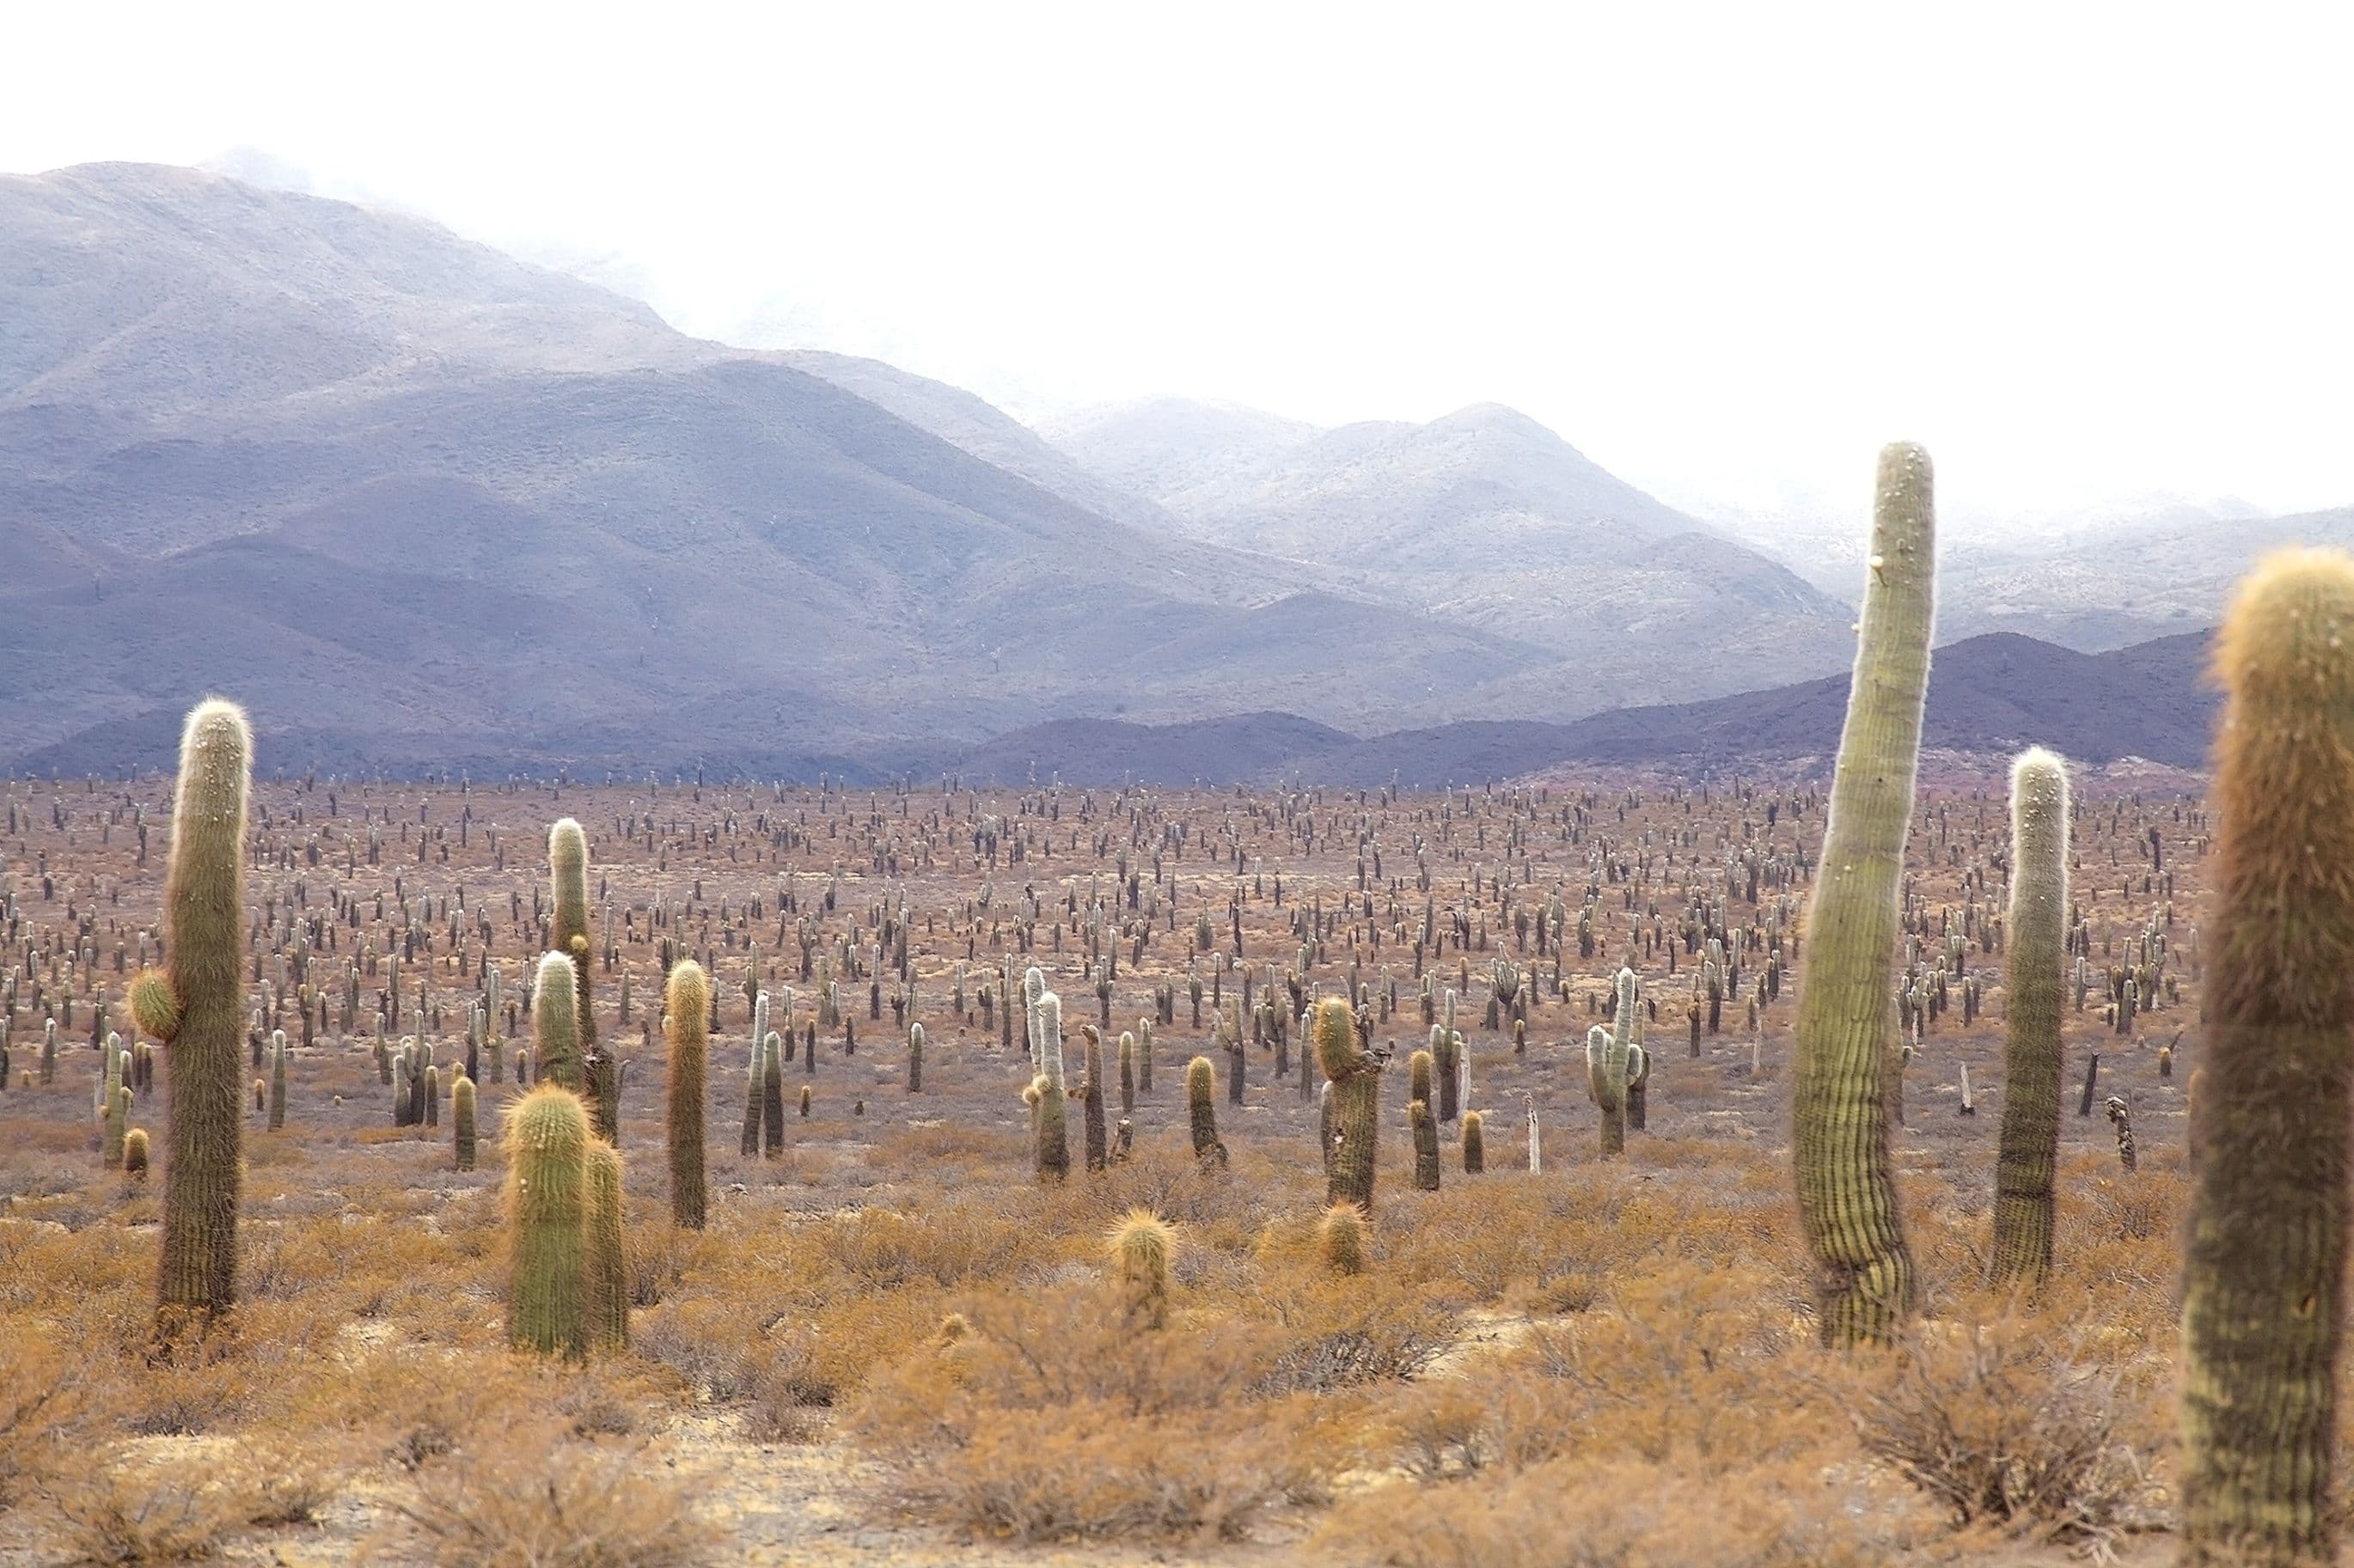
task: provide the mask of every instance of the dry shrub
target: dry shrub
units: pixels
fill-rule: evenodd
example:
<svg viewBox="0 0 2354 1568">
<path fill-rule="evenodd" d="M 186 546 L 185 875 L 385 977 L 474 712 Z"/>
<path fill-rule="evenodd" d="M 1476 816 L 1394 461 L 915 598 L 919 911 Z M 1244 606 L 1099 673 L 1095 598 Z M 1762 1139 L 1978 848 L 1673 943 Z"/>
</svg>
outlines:
<svg viewBox="0 0 2354 1568">
<path fill-rule="evenodd" d="M 716 1531 L 689 1508 L 684 1490 L 663 1465 L 641 1447 L 564 1440 L 555 1432 L 525 1426 L 426 1467 L 412 1499 L 395 1504 L 415 1536 L 383 1535 L 368 1543 L 367 1562 L 412 1564 L 422 1555 L 440 1568 L 688 1568 L 713 1560 Z"/>
<path fill-rule="evenodd" d="M 1405 1568 L 1880 1568 L 1910 1545 L 1917 1533 L 1904 1510 L 1867 1495 L 1829 1490 L 1803 1467 L 1748 1473 L 1699 1493 L 1691 1476 L 1632 1464 L 1563 1458 L 1490 1482 L 1429 1491 L 1395 1486 L 1381 1489 L 1341 1510 L 1319 1533 L 1318 1543 L 1350 1560 Z"/>
<path fill-rule="evenodd" d="M 2103 1536 L 2146 1483 L 2143 1457 L 2118 1434 L 2124 1414 L 2118 1374 L 2077 1360 L 2045 1326 L 2013 1319 L 1941 1332 L 1926 1328 L 1885 1357 L 1884 1365 L 1860 1367 L 1844 1383 L 1851 1418 L 1865 1447 L 1950 1510 L 1957 1525 L 1984 1521 L 2052 1538 Z"/>
<path fill-rule="evenodd" d="M 672 1370 L 700 1397 L 744 1407 L 747 1436 L 759 1443 L 806 1441 L 815 1432 L 819 1412 L 832 1405 L 836 1387 L 818 1362 L 816 1331 L 749 1317 L 736 1303 L 710 1297 L 674 1301 L 642 1319 L 634 1330 L 635 1352 Z"/>
<path fill-rule="evenodd" d="M 126 1568 L 140 1564 L 196 1562 L 212 1559 L 250 1521 L 245 1496 L 207 1462 L 134 1463 L 119 1451 L 106 1461 L 58 1475 L 46 1493 L 59 1522 L 57 1537 L 66 1563 Z"/>
<path fill-rule="evenodd" d="M 87 1373 L 80 1364 L 68 1359 L 57 1347 L 16 1331 L 0 1334 L 0 1510 L 9 1507 L 64 1462 L 66 1445 L 80 1430 L 90 1408 Z"/>
<path fill-rule="evenodd" d="M 1042 1305 L 998 1300 L 971 1308 L 964 1333 L 928 1347 L 877 1378 L 854 1423 L 861 1445 L 881 1461 L 890 1492 L 911 1512 L 977 1533 L 1024 1541 L 1239 1537 L 1271 1507 L 1321 1496 L 1339 1461 L 1340 1445 L 1304 1435 L 1317 1418 L 1311 1402 L 1252 1399 L 1247 1385 L 1264 1376 L 1265 1347 L 1246 1326 L 1233 1323 L 1155 1333 L 1123 1333 L 1105 1302 L 1082 1290 Z"/>
</svg>

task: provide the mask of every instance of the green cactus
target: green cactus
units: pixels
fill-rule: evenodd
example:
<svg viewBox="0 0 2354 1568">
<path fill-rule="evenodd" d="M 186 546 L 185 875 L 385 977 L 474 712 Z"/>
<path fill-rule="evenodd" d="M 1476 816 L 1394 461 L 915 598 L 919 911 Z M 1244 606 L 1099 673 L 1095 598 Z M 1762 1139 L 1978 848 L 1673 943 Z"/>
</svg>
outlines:
<svg viewBox="0 0 2354 1568">
<path fill-rule="evenodd" d="M 753 1006 L 753 1024 L 750 1033 L 743 1119 L 738 1150 L 742 1158 L 751 1158 L 758 1154 L 764 1118 L 763 1099 L 766 1068 L 765 1044 L 769 1035 L 769 999 L 767 992 L 761 991 L 755 995 Z"/>
<path fill-rule="evenodd" d="M 124 1159 L 124 1147 L 133 1097 L 132 1088 L 119 1082 L 109 1096 L 110 1104 L 103 1128 L 103 1162 L 106 1169 L 111 1170 L 122 1166 Z"/>
<path fill-rule="evenodd" d="M 1331 1118 L 1328 1203 L 1346 1203 L 1369 1214 L 1373 1204 L 1378 1144 L 1380 1065 L 1362 1050 L 1351 1005 L 1341 998 L 1325 998 L 1318 1003 L 1310 1028 L 1319 1065 L 1329 1083 Z"/>
<path fill-rule="evenodd" d="M 571 960 L 576 991 L 577 1085 L 592 1116 L 592 1131 L 609 1141 L 616 1138 L 620 1122 L 618 1064 L 599 1049 L 592 997 L 593 952 L 588 914 L 588 854 L 585 832 L 577 820 L 567 817 L 551 825 L 548 848 L 553 899 L 553 950 Z"/>
<path fill-rule="evenodd" d="M 626 1256 L 623 1166 L 621 1157 L 610 1144 L 592 1137 L 587 1150 L 584 1230 L 584 1292 L 588 1300 L 589 1341 L 595 1350 L 610 1351 L 624 1351 L 629 1343 L 630 1290 Z"/>
<path fill-rule="evenodd" d="M 273 1131 L 282 1129 L 285 1123 L 287 1091 L 287 1039 L 283 1030 L 273 1030 L 270 1038 L 270 1075 L 267 1128 Z"/>
<path fill-rule="evenodd" d="M 925 1045 L 928 1042 L 923 1023 L 917 1022 L 908 1026 L 908 1055 L 907 1093 L 920 1093 Z"/>
<path fill-rule="evenodd" d="M 666 981 L 663 1026 L 667 1044 L 666 1119 L 671 1206 L 673 1224 L 684 1229 L 703 1230 L 706 1218 L 707 1192 L 705 1126 L 708 1002 L 708 980 L 700 965 L 687 959 L 673 966 Z"/>
<path fill-rule="evenodd" d="M 1416 1187 L 1423 1191 L 1438 1191 L 1440 1180 L 1440 1162 L 1437 1124 L 1426 1100 L 1418 1098 L 1410 1102 L 1407 1108 L 1416 1158 Z"/>
<path fill-rule="evenodd" d="M 1066 1127 L 1066 1095 L 1064 1072 L 1061 1003 L 1055 992 L 1041 991 L 1032 1008 L 1033 1023 L 1041 1065 L 1034 1084 L 1039 1097 L 1034 1107 L 1034 1172 L 1042 1180 L 1061 1180 L 1067 1175 L 1069 1160 Z"/>
<path fill-rule="evenodd" d="M 1178 1245 L 1173 1229 L 1148 1208 L 1130 1209 L 1107 1234 L 1107 1244 L 1120 1294 L 1125 1321 L 1130 1328 L 1157 1331 L 1166 1327 L 1169 1305 L 1169 1269 Z"/>
<path fill-rule="evenodd" d="M 585 1086 L 581 1060 L 581 1040 L 578 1029 L 578 992 L 573 961 L 560 952 L 545 953 L 537 965 L 533 1000 L 534 1063 L 538 1081 L 580 1094 Z"/>
<path fill-rule="evenodd" d="M 2008 1033 L 1994 1209 L 1991 1277 L 1995 1285 L 2040 1285 L 2051 1269 L 2054 1230 L 2054 1178 L 2062 1089 L 2062 1016 L 2068 884 L 2070 791 L 2063 760 L 2047 750 L 2033 747 L 2016 758 L 2011 773 L 2012 881 L 2008 923 Z"/>
<path fill-rule="evenodd" d="M 1121 1096 L 1121 1112 L 1123 1117 L 1132 1117 L 1135 1108 L 1136 1092 L 1135 1060 L 1137 1041 L 1134 1032 L 1122 1032 L 1118 1050 Z"/>
<path fill-rule="evenodd" d="M 2204 1065 L 2194 1075 L 2190 1145 L 2197 1172 L 2182 1288 L 2182 1562 L 2200 1563 L 2326 1563 L 2337 1561 L 2336 1406 L 2349 1218 L 2349 1112 L 2354 1112 L 2354 992 L 2344 981 L 2354 963 L 2354 563 L 2338 552 L 2285 551 L 2266 558 L 2242 586 L 2215 641 L 2214 666 L 2227 696 L 2214 752 L 2217 843 Z"/>
<path fill-rule="evenodd" d="M 1145 1018 L 1140 1018 L 1136 1033 L 1138 1044 L 1137 1064 L 1137 1089 L 1140 1095 L 1149 1095 L 1152 1092 L 1153 1044 L 1151 1020 Z"/>
<path fill-rule="evenodd" d="M 144 1128 L 133 1128 L 125 1134 L 122 1164 L 125 1175 L 131 1179 L 143 1181 L 149 1170 L 149 1138 Z"/>
<path fill-rule="evenodd" d="M 170 934 L 168 973 L 132 987 L 140 1029 L 165 1044 L 170 1150 L 165 1170 L 156 1329 L 164 1343 L 207 1326 L 234 1306 L 237 1292 L 239 1200 L 242 1171 L 239 1043 L 244 1020 L 240 966 L 244 947 L 243 870 L 251 755 L 251 734 L 243 712 L 227 702 L 210 698 L 189 714 L 183 738 L 164 900 Z"/>
<path fill-rule="evenodd" d="M 1108 1168 L 1108 1144 L 1103 1086 L 1104 1069 L 1100 1031 L 1097 1025 L 1085 1023 L 1082 1027 L 1085 1041 L 1084 1056 L 1086 1077 L 1081 1088 L 1086 1169 L 1095 1172 Z"/>
<path fill-rule="evenodd" d="M 1925 450 L 1902 442 L 1884 449 L 1880 461 L 1872 548 L 1857 654 L 1809 915 L 1795 1038 L 1794 1146 L 1801 1224 L 1818 1267 L 1820 1330 L 1826 1345 L 1886 1341 L 1913 1306 L 1915 1273 L 1898 1211 L 1888 1149 L 1887 1083 L 1895 1043 L 1893 966 L 1903 853 L 1913 801 L 1934 620 L 1935 535 L 1931 463 Z"/>
<path fill-rule="evenodd" d="M 1434 1053 L 1429 1050 L 1416 1050 L 1409 1058 L 1409 1102 L 1419 1101 L 1428 1103 L 1432 1098 Z"/>
<path fill-rule="evenodd" d="M 1482 1115 L 1475 1110 L 1468 1110 L 1462 1115 L 1461 1139 L 1463 1168 L 1466 1174 L 1484 1173 L 1484 1134 Z"/>
<path fill-rule="evenodd" d="M 456 1169 L 463 1172 L 475 1169 L 477 1160 L 477 1090 L 472 1079 L 461 1075 L 453 1085 L 451 1098 Z"/>
<path fill-rule="evenodd" d="M 1637 978 L 1630 969 L 1620 969 L 1614 986 L 1617 1001 L 1613 1028 L 1606 1030 L 1597 1024 L 1589 1030 L 1586 1052 L 1589 1096 L 1601 1112 L 1599 1147 L 1604 1157 L 1624 1152 L 1628 1082 L 1638 1061 L 1635 1034 L 1638 1008 Z"/>
<path fill-rule="evenodd" d="M 760 1153 L 767 1160 L 779 1157 L 784 1139 L 783 1045 L 778 1033 L 772 1031 L 764 1037 L 761 1047 Z M 806 1084 L 801 1090 L 801 1116 L 808 1117 L 811 1092 Z"/>
<path fill-rule="evenodd" d="M 429 1128 L 439 1126 L 440 1083 L 438 1067 L 429 1065 L 422 1075 L 421 1085 L 423 1098 L 423 1124 Z"/>
<path fill-rule="evenodd" d="M 511 1342 L 519 1348 L 578 1359 L 587 1352 L 585 1245 L 588 1148 L 592 1140 L 585 1109 L 575 1093 L 545 1081 L 518 1102 L 507 1118 L 508 1171 L 506 1200 L 512 1254 L 506 1330 Z"/>
<path fill-rule="evenodd" d="M 1217 1133 L 1214 1107 L 1216 1070 L 1207 1056 L 1196 1055 L 1187 1066 L 1186 1084 L 1193 1150 L 1197 1160 L 1222 1166 L 1227 1163 L 1228 1154 Z"/>
</svg>

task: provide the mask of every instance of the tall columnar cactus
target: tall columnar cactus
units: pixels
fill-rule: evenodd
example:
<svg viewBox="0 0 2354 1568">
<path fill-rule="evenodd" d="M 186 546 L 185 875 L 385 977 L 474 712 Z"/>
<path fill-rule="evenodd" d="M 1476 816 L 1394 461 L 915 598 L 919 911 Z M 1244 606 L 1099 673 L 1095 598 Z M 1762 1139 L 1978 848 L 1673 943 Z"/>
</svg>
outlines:
<svg viewBox="0 0 2354 1568">
<path fill-rule="evenodd" d="M 451 1097 L 456 1169 L 463 1172 L 475 1169 L 477 1159 L 477 1087 L 471 1077 L 461 1075 L 453 1086 Z"/>
<path fill-rule="evenodd" d="M 1884 1341 L 1914 1304 L 1914 1271 L 1898 1212 L 1888 1148 L 1887 1081 L 1897 1040 L 1893 975 L 1903 862 L 1913 801 L 1934 620 L 1935 537 L 1931 463 L 1922 448 L 1898 442 L 1882 452 L 1860 641 L 1806 934 L 1805 969 L 1795 1031 L 1794 1142 L 1797 1185 L 1803 1228 L 1818 1266 L 1820 1330 L 1827 1345 Z"/>
<path fill-rule="evenodd" d="M 2068 878 L 2070 792 L 2063 759 L 2046 750 L 2033 747 L 2016 758 L 2011 773 L 2012 883 L 2007 928 L 2008 1027 L 2002 1117 L 1997 1165 L 1991 1277 L 1996 1284 L 2041 1284 L 2051 1268 L 2054 1229 L 2054 1175 L 2062 1091 L 2062 1018 Z"/>
<path fill-rule="evenodd" d="M 576 820 L 567 816 L 550 827 L 549 857 L 552 885 L 554 950 L 571 960 L 577 997 L 575 1014 L 579 1079 L 577 1085 L 592 1116 L 592 1131 L 610 1141 L 615 1138 L 619 1122 L 619 1083 L 613 1062 L 599 1049 L 592 1001 L 592 951 L 588 894 L 588 853 L 585 832 Z"/>
<path fill-rule="evenodd" d="M 1169 1303 L 1169 1270 L 1178 1245 L 1172 1228 L 1150 1209 L 1130 1209 L 1108 1232 L 1106 1238 L 1120 1294 L 1125 1320 L 1129 1327 L 1156 1331 L 1166 1327 Z"/>
<path fill-rule="evenodd" d="M 1041 991 L 1032 1009 L 1041 1065 L 1034 1085 L 1039 1097 L 1034 1107 L 1034 1171 L 1043 1180 L 1060 1180 L 1067 1174 L 1069 1160 L 1066 1127 L 1066 1094 L 1064 1071 L 1060 999 L 1054 991 Z"/>
<path fill-rule="evenodd" d="M 700 965 L 689 959 L 673 965 L 666 982 L 664 1027 L 668 1052 L 666 1077 L 666 1116 L 671 1204 L 673 1223 L 682 1228 L 701 1230 L 705 1224 L 707 1198 L 705 1118 L 707 1044 L 708 980 Z"/>
<path fill-rule="evenodd" d="M 2354 950 L 2354 562 L 2339 553 L 2288 551 L 2268 557 L 2243 585 L 2216 640 L 2215 666 L 2228 697 L 2215 747 L 2215 796 L 2220 821 L 2205 1056 L 2190 1127 L 2197 1177 L 2182 1293 L 2183 1529 L 2188 1563 L 2325 1563 L 2336 1561 L 2337 1515 L 2330 1499 L 2349 1215 L 2349 1114 L 2353 1107 Z"/>
<path fill-rule="evenodd" d="M 913 1094 L 921 1092 L 921 1081 L 927 1036 L 923 1024 L 919 1022 L 908 1025 L 908 1051 L 907 1092 Z"/>
<path fill-rule="evenodd" d="M 239 1044 L 242 1026 L 243 871 L 251 753 L 250 731 L 243 712 L 229 703 L 211 698 L 191 711 L 184 733 L 164 899 L 170 933 L 167 973 L 145 975 L 130 989 L 139 1027 L 166 1046 L 170 1152 L 165 1167 L 157 1328 L 164 1340 L 204 1327 L 235 1305 L 238 1265 L 238 1209 L 242 1171 Z"/>
<path fill-rule="evenodd" d="M 1461 1124 L 1461 1149 L 1464 1171 L 1468 1174 L 1484 1173 L 1484 1128 L 1482 1115 L 1475 1110 L 1466 1110 Z"/>
<path fill-rule="evenodd" d="M 1025 971 L 1023 981 L 1026 1029 L 1033 1075 L 1044 1072 L 1044 1055 L 1039 1001 L 1046 992 L 1044 973 L 1034 965 Z"/>
<path fill-rule="evenodd" d="M 1370 1213 L 1374 1188 L 1379 1118 L 1380 1064 L 1365 1053 L 1359 1040 L 1352 1010 L 1343 998 L 1325 998 L 1317 1004 L 1312 1022 L 1312 1036 L 1319 1066 L 1330 1082 L 1331 1152 L 1328 1171 L 1328 1203 L 1346 1203 Z"/>
<path fill-rule="evenodd" d="M 507 1118 L 508 1170 L 506 1199 L 512 1255 L 506 1328 L 511 1342 L 520 1348 L 579 1359 L 588 1348 L 585 1254 L 588 1149 L 592 1141 L 586 1111 L 578 1097 L 568 1090 L 545 1081 L 518 1102 Z"/>
<path fill-rule="evenodd" d="M 118 1083 L 109 1097 L 109 1107 L 103 1128 L 103 1162 L 110 1171 L 123 1164 L 124 1147 L 133 1096 L 128 1085 Z"/>
<path fill-rule="evenodd" d="M 785 1118 L 782 1082 L 785 1046 L 777 1033 L 771 1030 L 761 1043 L 760 1153 L 767 1160 L 779 1157 L 783 1145 Z M 801 1090 L 801 1114 L 807 1116 L 811 1091 L 805 1084 Z"/>
<path fill-rule="evenodd" d="M 273 1030 L 270 1038 L 270 1074 L 267 1128 L 271 1131 L 281 1130 L 285 1124 L 287 1092 L 287 1064 L 288 1044 L 284 1030 Z"/>
<path fill-rule="evenodd" d="M 1106 1170 L 1108 1159 L 1104 1092 L 1104 1067 L 1100 1031 L 1096 1024 L 1082 1025 L 1085 1042 L 1084 1057 L 1086 1078 L 1081 1087 L 1086 1170 L 1092 1171 Z"/>
<path fill-rule="evenodd" d="M 578 1017 L 578 994 L 573 961 L 560 952 L 544 954 L 536 969 L 533 1001 L 534 1063 L 538 1081 L 578 1093 L 584 1090 Z"/>
<path fill-rule="evenodd" d="M 626 1258 L 623 1161 L 610 1143 L 592 1138 L 587 1149 L 584 1258 L 584 1287 L 589 1312 L 588 1338 L 593 1348 L 601 1351 L 625 1350 L 629 1342 L 630 1288 Z"/>
<path fill-rule="evenodd" d="M 1196 1055 L 1189 1065 L 1185 1077 L 1193 1151 L 1197 1160 L 1222 1165 L 1227 1162 L 1227 1152 L 1218 1136 L 1215 1120 L 1215 1068 L 1206 1056 Z"/>
</svg>

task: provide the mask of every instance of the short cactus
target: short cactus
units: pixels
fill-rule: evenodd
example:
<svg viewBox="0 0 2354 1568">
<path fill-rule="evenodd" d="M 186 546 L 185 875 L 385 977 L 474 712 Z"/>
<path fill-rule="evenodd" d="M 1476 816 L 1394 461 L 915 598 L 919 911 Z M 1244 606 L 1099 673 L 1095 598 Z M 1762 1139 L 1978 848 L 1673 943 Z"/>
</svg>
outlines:
<svg viewBox="0 0 2354 1568">
<path fill-rule="evenodd" d="M 149 1137 L 144 1128 L 132 1128 L 124 1136 L 122 1168 L 126 1176 L 136 1181 L 144 1181 L 149 1170 Z"/>
<path fill-rule="evenodd" d="M 1427 1102 L 1421 1098 L 1409 1103 L 1408 1115 L 1416 1157 L 1416 1187 L 1423 1191 L 1437 1191 L 1440 1183 L 1440 1160 L 1436 1119 Z"/>
<path fill-rule="evenodd" d="M 622 1158 L 610 1144 L 592 1137 L 587 1149 L 584 1261 L 584 1292 L 588 1299 L 588 1338 L 593 1348 L 602 1351 L 623 1351 L 629 1344 L 630 1288 L 625 1249 L 625 1211 Z"/>
<path fill-rule="evenodd" d="M 1216 1129 L 1214 1107 L 1216 1070 L 1207 1056 L 1197 1055 L 1188 1064 L 1186 1085 L 1193 1151 L 1197 1160 L 1224 1166 L 1229 1158 Z"/>
<path fill-rule="evenodd" d="M 1108 1232 L 1107 1242 L 1120 1294 L 1124 1317 L 1129 1327 L 1155 1331 L 1166 1328 L 1169 1306 L 1169 1271 L 1177 1246 L 1174 1230 L 1150 1209 L 1131 1209 Z"/>
<path fill-rule="evenodd" d="M 1336 1275 L 1353 1277 L 1364 1274 L 1367 1265 L 1364 1234 L 1367 1217 L 1364 1211 L 1351 1203 L 1336 1202 L 1326 1207 L 1319 1225 L 1320 1252 L 1326 1266 Z"/>
<path fill-rule="evenodd" d="M 518 1102 L 507 1118 L 508 1171 L 506 1200 L 512 1254 L 506 1332 L 516 1347 L 578 1359 L 585 1355 L 588 1343 L 585 1255 L 588 1149 L 592 1141 L 586 1110 L 575 1093 L 545 1081 Z"/>
<path fill-rule="evenodd" d="M 474 1171 L 477 1161 L 477 1087 L 472 1078 L 460 1075 L 453 1086 L 451 1099 L 456 1169 L 462 1171 Z"/>
<path fill-rule="evenodd" d="M 578 1015 L 578 992 L 574 961 L 561 953 L 550 951 L 543 956 L 536 969 L 533 1000 L 534 1063 L 538 1082 L 580 1094 L 584 1088 Z"/>
<path fill-rule="evenodd" d="M 1461 1124 L 1461 1146 L 1463 1168 L 1466 1174 L 1484 1173 L 1484 1131 L 1482 1115 L 1475 1110 L 1464 1112 Z"/>
</svg>

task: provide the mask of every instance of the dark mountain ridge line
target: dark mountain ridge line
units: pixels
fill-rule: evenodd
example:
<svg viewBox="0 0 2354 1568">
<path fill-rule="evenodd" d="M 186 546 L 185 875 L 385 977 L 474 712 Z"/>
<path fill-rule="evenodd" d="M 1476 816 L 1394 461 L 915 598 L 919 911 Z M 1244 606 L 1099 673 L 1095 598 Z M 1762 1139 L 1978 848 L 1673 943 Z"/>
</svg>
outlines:
<svg viewBox="0 0 2354 1568">
<path fill-rule="evenodd" d="M 564 749 L 502 741 L 490 725 L 440 734 L 446 754 L 429 769 L 403 767 L 380 730 L 311 726 L 264 731 L 261 750 L 289 775 L 313 771 L 397 778 L 463 774 L 482 780 L 563 771 L 578 780 L 698 774 L 714 782 L 832 781 L 858 789 L 954 777 L 970 785 L 1212 786 L 1283 782 L 1352 788 L 1481 785 L 1562 768 L 1699 779 L 1766 770 L 1827 776 L 1846 708 L 1846 675 L 1699 702 L 1614 710 L 1566 724 L 1478 719 L 1361 736 L 1284 711 L 1264 710 L 1163 725 L 1079 716 L 1053 719 L 976 743 L 909 740 L 848 747 L 717 745 L 621 765 L 612 759 L 628 743 L 627 724 L 578 732 Z M 1933 662 L 1924 747 L 1946 755 L 2003 756 L 2032 743 L 2053 746 L 2074 763 L 2101 768 L 2134 759 L 2193 773 L 2203 768 L 2219 698 L 2204 683 L 2210 632 L 2203 630 L 2088 655 L 2012 633 L 1986 633 L 1939 648 Z M 71 743 L 21 758 L 15 771 L 74 776 L 168 768 L 182 708 L 167 706 L 100 725 Z"/>
</svg>

